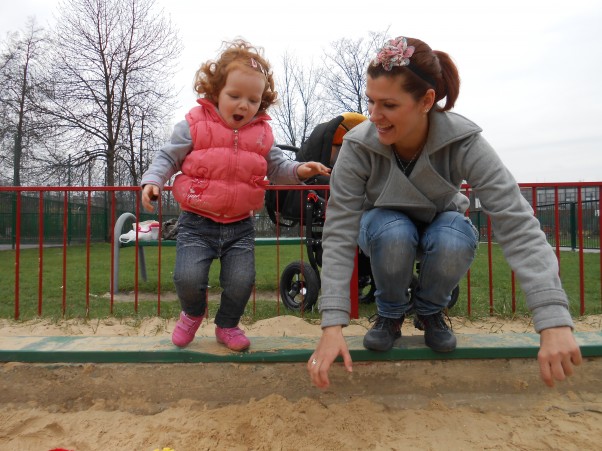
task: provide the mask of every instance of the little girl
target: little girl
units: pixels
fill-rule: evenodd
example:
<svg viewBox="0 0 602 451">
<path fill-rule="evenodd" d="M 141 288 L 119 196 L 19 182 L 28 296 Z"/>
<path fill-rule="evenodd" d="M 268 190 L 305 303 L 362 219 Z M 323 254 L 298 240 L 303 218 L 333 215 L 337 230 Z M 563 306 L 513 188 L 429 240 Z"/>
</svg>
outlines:
<svg viewBox="0 0 602 451">
<path fill-rule="evenodd" d="M 277 184 L 297 184 L 314 175 L 329 173 L 329 168 L 317 162 L 298 163 L 287 159 L 279 148 L 273 146 L 274 140 L 266 110 L 277 101 L 272 72 L 261 51 L 241 39 L 227 44 L 217 60 L 204 63 L 196 73 L 194 87 L 199 96 L 198 103 L 186 116 L 186 120 L 176 124 L 170 141 L 160 150 L 142 179 L 142 204 L 147 211 L 155 211 L 151 201 L 159 196 L 161 187 L 179 170 L 173 185 L 173 194 L 181 208 L 177 240 L 174 282 L 182 310 L 172 334 L 172 342 L 179 347 L 187 346 L 193 339 L 205 315 L 209 272 L 212 261 L 219 258 L 221 263 L 220 284 L 222 288 L 221 301 L 215 320 L 217 341 L 235 351 L 242 351 L 250 347 L 250 341 L 238 326 L 252 291 L 255 275 L 253 211 L 261 209 L 268 179 Z"/>
</svg>

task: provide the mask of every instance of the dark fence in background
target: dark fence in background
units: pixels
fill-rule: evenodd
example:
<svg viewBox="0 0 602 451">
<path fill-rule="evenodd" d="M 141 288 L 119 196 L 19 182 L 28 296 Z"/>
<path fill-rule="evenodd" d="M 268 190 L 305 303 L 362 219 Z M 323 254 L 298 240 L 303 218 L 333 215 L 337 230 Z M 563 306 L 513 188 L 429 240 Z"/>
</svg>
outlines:
<svg viewBox="0 0 602 451">
<path fill-rule="evenodd" d="M 558 228 L 558 245 L 563 248 L 569 248 L 575 251 L 578 247 L 578 204 L 574 202 L 564 202 L 558 204 L 558 210 L 554 204 L 542 205 L 537 206 L 535 213 L 550 244 L 555 248 L 557 243 L 556 230 Z M 600 249 L 600 221 L 599 212 L 600 207 L 598 199 L 581 202 L 583 229 L 583 249 Z M 470 211 L 469 215 L 474 225 L 480 232 L 481 241 L 487 241 L 487 217 L 483 211 Z M 491 231 L 492 240 L 495 241 L 495 233 Z M 556 227 L 556 217 L 558 217 L 558 227 Z"/>
<path fill-rule="evenodd" d="M 22 245 L 38 243 L 40 238 L 40 224 L 43 224 L 43 239 L 46 244 L 63 244 L 64 224 L 66 224 L 67 244 L 81 244 L 88 240 L 88 224 L 90 228 L 89 238 L 91 242 L 110 242 L 113 229 L 112 204 L 117 217 L 125 212 L 136 212 L 139 189 L 130 187 L 131 191 L 87 191 L 69 191 L 63 192 L 57 187 L 48 187 L 49 191 L 30 192 L 0 191 L 0 244 L 15 246 L 17 230 L 17 203 L 20 202 L 20 241 Z M 167 192 L 163 194 L 162 217 L 167 220 L 178 216 L 178 205 L 172 200 L 171 193 Z M 147 213 L 141 210 L 139 214 L 141 221 L 148 219 L 156 219 L 157 214 Z"/>
<path fill-rule="evenodd" d="M 40 236 L 39 224 L 43 223 L 43 239 L 46 244 L 63 244 L 63 225 L 67 223 L 67 243 L 83 243 L 88 239 L 87 226 L 90 219 L 90 242 L 109 242 L 113 231 L 112 204 L 113 196 L 116 217 L 125 212 L 136 213 L 138 207 L 140 221 L 157 218 L 157 214 L 145 212 L 137 205 L 138 187 L 119 187 L 115 190 L 129 189 L 129 191 L 74 191 L 60 192 L 61 188 L 55 187 L 37 192 L 19 191 L 5 187 L 0 193 L 0 245 L 14 245 L 16 238 L 16 225 L 17 197 L 20 197 L 20 244 L 38 244 Z M 583 249 L 600 249 L 600 187 L 595 184 L 577 184 L 569 186 L 558 185 L 554 187 L 558 199 L 569 197 L 575 200 L 538 204 L 537 198 L 549 198 L 550 184 L 534 185 L 529 189 L 523 189 L 523 194 L 531 204 L 551 245 L 576 250 L 579 246 L 579 220 L 583 233 Z M 478 199 L 472 198 L 469 214 L 473 223 L 480 232 L 482 241 L 487 241 L 487 216 L 479 208 Z M 257 235 L 261 237 L 276 236 L 276 229 L 266 212 L 262 211 L 256 218 Z M 179 215 L 179 210 L 169 190 L 165 190 L 162 200 L 162 220 L 166 221 Z M 279 230 L 280 236 L 299 236 L 299 226 Z M 575 191 L 586 191 L 587 196 L 581 196 Z M 491 239 L 495 242 L 495 235 L 492 231 Z"/>
<path fill-rule="evenodd" d="M 113 225 L 110 197 L 110 192 L 91 192 L 87 193 L 47 191 L 34 192 L 0 191 L 0 245 L 10 245 L 14 248 L 16 242 L 17 222 L 17 202 L 20 202 L 20 245 L 38 244 L 40 236 L 39 224 L 43 223 L 43 240 L 48 245 L 63 243 L 63 225 L 67 223 L 67 244 L 79 244 L 87 242 L 88 204 L 90 211 L 90 242 L 110 242 Z M 136 213 L 137 188 L 132 188 L 136 191 L 115 193 L 115 213 L 117 217 L 126 212 Z M 275 236 L 276 228 L 267 213 L 263 212 L 256 216 L 257 235 L 263 237 Z M 172 197 L 170 192 L 163 192 L 162 208 L 162 220 L 166 221 L 179 216 L 179 207 Z M 299 236 L 299 226 L 281 230 L 280 236 Z M 158 218 L 156 213 L 148 213 L 141 209 L 138 215 L 141 221 Z M 131 224 L 126 223 L 126 229 Z"/>
</svg>

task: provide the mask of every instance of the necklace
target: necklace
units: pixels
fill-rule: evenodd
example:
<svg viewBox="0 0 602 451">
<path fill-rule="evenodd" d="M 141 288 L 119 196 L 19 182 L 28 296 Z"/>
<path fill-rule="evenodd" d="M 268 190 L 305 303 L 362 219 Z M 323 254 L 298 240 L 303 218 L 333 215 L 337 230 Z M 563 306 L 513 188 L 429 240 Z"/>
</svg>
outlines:
<svg viewBox="0 0 602 451">
<path fill-rule="evenodd" d="M 393 149 L 392 149 L 397 163 L 400 168 L 404 174 L 404 175 L 408 176 L 409 171 L 413 165 L 415 161 L 417 156 L 420 154 L 424 147 L 424 145 L 423 145 L 415 152 L 411 159 L 404 164 L 397 152 Z"/>
</svg>

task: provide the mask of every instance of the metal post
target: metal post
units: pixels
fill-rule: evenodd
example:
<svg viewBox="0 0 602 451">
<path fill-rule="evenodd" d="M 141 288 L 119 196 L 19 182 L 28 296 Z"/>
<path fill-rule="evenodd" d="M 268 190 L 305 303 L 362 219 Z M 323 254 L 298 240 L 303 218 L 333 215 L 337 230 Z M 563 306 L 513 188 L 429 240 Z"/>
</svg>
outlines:
<svg viewBox="0 0 602 451">
<path fill-rule="evenodd" d="M 577 245 L 577 231 L 576 208 L 576 203 L 572 202 L 570 205 L 570 229 L 571 249 L 575 252 Z"/>
</svg>

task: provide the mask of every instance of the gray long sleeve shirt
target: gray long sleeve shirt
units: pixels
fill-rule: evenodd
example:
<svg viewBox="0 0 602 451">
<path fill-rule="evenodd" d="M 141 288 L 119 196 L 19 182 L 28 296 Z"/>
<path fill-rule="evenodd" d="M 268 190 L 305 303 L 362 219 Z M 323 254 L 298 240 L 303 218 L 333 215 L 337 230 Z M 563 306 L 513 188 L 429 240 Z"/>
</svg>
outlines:
<svg viewBox="0 0 602 451">
<path fill-rule="evenodd" d="M 390 147 L 380 143 L 374 125 L 367 120 L 347 133 L 330 181 L 331 194 L 329 199 L 323 236 L 323 253 L 320 308 L 322 315 L 322 327 L 348 324 L 350 309 L 350 281 L 362 213 L 370 208 L 381 207 L 401 210 L 417 221 L 431 222 L 436 214 L 446 210 L 465 212 L 469 205 L 468 200 L 460 191 L 461 184 L 466 180 L 478 197 L 485 212 L 491 218 L 496 237 L 510 266 L 514 271 L 526 296 L 527 305 L 532 313 L 536 331 L 559 326 L 574 326 L 568 308 L 568 300 L 559 280 L 557 259 L 528 203 L 521 194 L 517 183 L 494 150 L 481 135 L 481 129 L 469 120 L 455 113 L 432 112 L 426 145 L 408 179 L 397 167 Z"/>
</svg>

